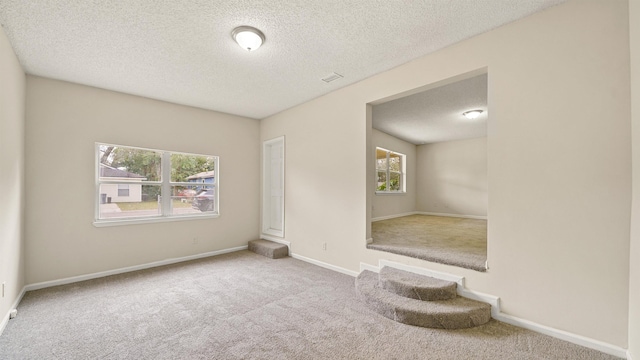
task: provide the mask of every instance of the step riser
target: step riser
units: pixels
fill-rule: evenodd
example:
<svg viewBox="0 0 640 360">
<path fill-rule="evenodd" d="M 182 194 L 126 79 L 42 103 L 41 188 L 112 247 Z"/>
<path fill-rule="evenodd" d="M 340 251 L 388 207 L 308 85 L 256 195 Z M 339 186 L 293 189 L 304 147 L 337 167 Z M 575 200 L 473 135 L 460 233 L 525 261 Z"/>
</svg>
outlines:
<svg viewBox="0 0 640 360">
<path fill-rule="evenodd" d="M 425 301 L 433 301 L 454 299 L 457 295 L 455 284 L 445 288 L 439 289 L 426 289 L 408 286 L 405 284 L 386 279 L 380 279 L 380 285 L 386 290 L 404 297 Z"/>
<path fill-rule="evenodd" d="M 381 287 L 386 290 L 404 297 L 425 301 L 433 301 L 455 299 L 457 295 L 457 283 L 420 275 L 389 267 L 383 267 L 379 274 L 379 282 Z"/>
<path fill-rule="evenodd" d="M 286 257 L 288 256 L 288 247 L 285 245 L 276 243 L 271 241 L 265 240 L 259 239 L 261 240 L 255 240 L 249 241 L 248 246 L 248 250 L 264 256 L 269 258 L 276 259 Z"/>
<path fill-rule="evenodd" d="M 430 316 L 415 312 L 396 310 L 395 321 L 410 325 L 431 328 L 454 329 L 459 329 L 475 327 L 486 323 L 491 319 L 490 312 L 487 312 L 483 309 L 480 309 L 462 314 L 450 314 L 439 316 Z"/>
<path fill-rule="evenodd" d="M 488 304 L 457 296 L 453 299 L 430 301 L 422 301 L 414 298 L 404 297 L 393 292 L 389 292 L 383 288 L 377 274 L 369 271 L 363 271 L 355 280 L 356 292 L 360 300 L 377 313 L 390 319 L 404 324 L 429 328 L 450 329 L 460 329 L 474 327 L 487 323 L 491 318 L 491 308 Z"/>
<path fill-rule="evenodd" d="M 360 293 L 359 294 L 360 299 L 368 305 L 374 311 L 387 318 L 403 324 L 428 328 L 453 330 L 469 328 L 479 326 L 484 324 L 491 320 L 490 310 L 480 309 L 465 313 L 440 315 L 439 316 L 395 308 L 390 307 L 385 304 L 372 299 Z"/>
</svg>

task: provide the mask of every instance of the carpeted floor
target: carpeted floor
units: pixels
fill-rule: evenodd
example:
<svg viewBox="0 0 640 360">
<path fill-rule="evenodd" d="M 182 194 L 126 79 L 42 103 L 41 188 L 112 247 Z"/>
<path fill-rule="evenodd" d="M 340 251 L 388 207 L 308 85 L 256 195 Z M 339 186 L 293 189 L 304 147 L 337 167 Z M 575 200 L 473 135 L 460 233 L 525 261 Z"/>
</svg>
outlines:
<svg viewBox="0 0 640 360">
<path fill-rule="evenodd" d="M 290 258 L 273 260 L 245 251 L 200 260 L 35 291 L 27 293 L 19 307 L 18 317 L 10 321 L 0 340 L 0 359 L 389 359 L 614 359 L 605 354 L 495 321 L 473 329 L 449 331 L 429 329 L 400 324 L 374 313 L 355 298 L 354 278 Z"/>
<path fill-rule="evenodd" d="M 367 245 L 367 248 L 382 251 L 408 256 L 433 262 L 457 266 L 484 272 L 487 259 L 487 220 L 422 215 L 411 215 L 402 217 L 372 222 L 372 233 L 373 243 Z"/>
</svg>

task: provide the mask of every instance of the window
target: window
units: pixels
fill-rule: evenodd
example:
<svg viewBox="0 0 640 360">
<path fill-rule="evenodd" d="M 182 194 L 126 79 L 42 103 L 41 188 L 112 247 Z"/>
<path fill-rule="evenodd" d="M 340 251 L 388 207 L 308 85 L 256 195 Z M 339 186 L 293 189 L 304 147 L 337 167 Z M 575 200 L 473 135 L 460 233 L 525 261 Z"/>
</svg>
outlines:
<svg viewBox="0 0 640 360">
<path fill-rule="evenodd" d="M 216 217 L 219 213 L 218 202 L 218 156 L 193 154 L 96 143 L 96 205 L 95 226 L 102 226 L 114 224 L 175 220 L 208 217 Z"/>
<path fill-rule="evenodd" d="M 376 148 L 376 180 L 377 182 L 376 193 L 401 193 L 405 191 L 405 163 L 406 155 L 381 148 Z"/>
<path fill-rule="evenodd" d="M 129 185 L 127 184 L 118 184 L 118 197 L 129 197 Z"/>
</svg>

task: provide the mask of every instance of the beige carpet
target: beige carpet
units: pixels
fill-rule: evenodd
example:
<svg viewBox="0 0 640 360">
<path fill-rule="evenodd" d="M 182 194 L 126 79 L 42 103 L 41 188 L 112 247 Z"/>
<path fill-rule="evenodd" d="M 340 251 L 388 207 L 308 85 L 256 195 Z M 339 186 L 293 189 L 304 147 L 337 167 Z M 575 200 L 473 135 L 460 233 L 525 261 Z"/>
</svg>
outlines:
<svg viewBox="0 0 640 360">
<path fill-rule="evenodd" d="M 486 271 L 485 265 L 487 258 L 487 220 L 421 215 L 412 215 L 386 220 L 377 221 L 372 223 L 372 233 L 373 243 L 367 245 L 369 249 L 384 251 L 444 264 L 452 265 L 479 271 Z"/>
<path fill-rule="evenodd" d="M 18 317 L 10 321 L 0 339 L 0 359 L 228 359 L 368 359 L 510 359 L 615 359 L 608 355 L 493 320 L 477 328 L 460 330 L 436 330 L 401 324 L 375 313 L 358 300 L 355 293 L 354 278 L 290 258 L 273 260 L 248 251 L 243 251 L 210 258 L 35 291 L 27 293 L 19 307 Z"/>
</svg>

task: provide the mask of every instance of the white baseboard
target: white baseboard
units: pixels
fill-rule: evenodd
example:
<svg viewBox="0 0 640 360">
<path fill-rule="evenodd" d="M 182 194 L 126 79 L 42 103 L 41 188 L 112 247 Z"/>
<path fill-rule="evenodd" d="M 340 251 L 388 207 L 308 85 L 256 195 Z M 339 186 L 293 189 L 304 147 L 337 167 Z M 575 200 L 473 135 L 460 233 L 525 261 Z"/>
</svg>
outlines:
<svg viewBox="0 0 640 360">
<path fill-rule="evenodd" d="M 382 259 L 380 259 L 378 267 L 364 263 L 360 263 L 360 269 L 378 272 L 382 267 L 387 266 L 415 273 L 445 280 L 457 282 L 459 286 L 457 292 L 461 296 L 491 304 L 492 317 L 497 320 L 562 340 L 609 354 L 615 356 L 631 360 L 631 355 L 627 350 L 617 346 L 600 341 L 546 326 L 527 320 L 503 313 L 500 306 L 500 298 L 492 295 L 482 293 L 468 289 L 464 286 L 465 282 L 463 277 L 404 264 Z"/>
<path fill-rule="evenodd" d="M 633 360 L 632 357 L 632 356 L 629 350 L 627 350 L 626 355 L 626 359 L 629 360 Z"/>
<path fill-rule="evenodd" d="M 454 214 L 446 213 L 423 212 L 419 211 L 409 212 L 403 213 L 384 216 L 373 218 L 370 220 L 373 222 L 401 217 L 413 215 L 426 215 L 435 216 L 450 217 L 463 218 L 476 219 L 487 220 L 487 216 Z"/>
<path fill-rule="evenodd" d="M 324 268 L 345 274 L 353 277 L 357 277 L 359 273 L 354 271 L 353 271 L 340 267 L 330 264 L 306 257 L 298 254 L 292 253 L 291 256 L 296 259 L 310 263 Z"/>
<path fill-rule="evenodd" d="M 487 220 L 487 216 L 469 215 L 454 214 L 444 213 L 424 212 L 415 212 L 415 214 L 424 215 L 437 216 L 448 217 L 465 218 L 474 219 Z"/>
<path fill-rule="evenodd" d="M 497 320 L 513 325 L 553 337 L 562 340 L 575 344 L 596 350 L 615 356 L 623 358 L 628 358 L 628 354 L 627 350 L 620 347 L 597 340 L 586 337 L 550 327 L 503 313 L 500 313 L 493 317 Z"/>
<path fill-rule="evenodd" d="M 408 212 L 404 213 L 396 214 L 384 216 L 373 218 L 370 220 L 373 222 L 390 219 L 407 216 L 418 214 L 417 212 Z"/>
<path fill-rule="evenodd" d="M 26 286 L 26 291 L 30 291 L 88 280 L 114 275 L 124 273 L 152 268 L 182 262 L 203 258 L 229 253 L 248 249 L 247 245 L 243 246 L 220 250 L 188 256 L 178 258 L 174 258 L 128 267 L 88 274 L 49 281 L 32 284 Z"/>
<path fill-rule="evenodd" d="M 365 270 L 371 271 L 377 273 L 379 273 L 380 269 L 381 268 L 368 264 L 360 262 L 360 272 L 364 271 Z"/>
<path fill-rule="evenodd" d="M 10 306 L 9 310 L 3 318 L 1 323 L 0 321 L 0 336 L 1 336 L 7 324 L 10 319 L 10 313 L 12 310 L 17 308 L 19 304 L 27 290 L 26 291 L 26 286 L 22 288 L 22 289 L 18 296 L 15 300 L 11 307 Z"/>
</svg>

